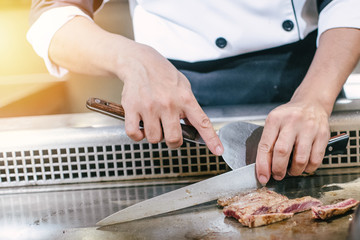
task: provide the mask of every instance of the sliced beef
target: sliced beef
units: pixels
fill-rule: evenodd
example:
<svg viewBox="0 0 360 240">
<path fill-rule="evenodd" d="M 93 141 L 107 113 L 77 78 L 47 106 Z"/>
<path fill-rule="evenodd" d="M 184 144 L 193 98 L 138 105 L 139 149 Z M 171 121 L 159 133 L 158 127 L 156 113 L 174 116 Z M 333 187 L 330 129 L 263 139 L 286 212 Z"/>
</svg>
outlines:
<svg viewBox="0 0 360 240">
<path fill-rule="evenodd" d="M 244 215 L 250 215 L 268 213 L 271 205 L 279 203 L 285 200 L 281 197 L 277 198 L 273 196 L 267 196 L 269 197 L 260 200 L 258 199 L 251 202 L 247 202 L 247 203 L 240 201 L 240 203 L 238 202 L 232 204 L 226 207 L 225 207 L 223 211 L 226 216 L 230 216 L 239 219 Z"/>
<path fill-rule="evenodd" d="M 224 207 L 223 211 L 226 216 L 235 218 L 243 225 L 249 227 L 257 227 L 281 221 L 292 217 L 296 213 L 306 211 L 312 209 L 312 218 L 325 220 L 334 216 L 343 214 L 355 207 L 359 204 L 359 201 L 351 198 L 336 204 L 322 206 L 322 202 L 317 199 L 307 196 L 301 198 L 289 199 L 285 196 L 269 190 L 267 188 L 263 188 L 257 190 L 237 195 L 233 197 L 219 199 L 218 204 Z"/>
<path fill-rule="evenodd" d="M 352 198 L 348 199 L 343 201 L 335 204 L 322 206 L 312 207 L 312 218 L 315 219 L 320 219 L 325 220 L 337 215 L 341 215 L 345 213 L 355 207 L 360 203 L 356 200 Z"/>
<path fill-rule="evenodd" d="M 262 189 L 257 189 L 257 190 L 239 194 L 231 197 L 227 197 L 221 198 L 217 201 L 219 205 L 224 207 L 232 204 L 236 204 L 240 205 L 247 204 L 254 202 L 267 200 L 276 198 L 279 199 L 286 199 L 288 198 L 284 196 L 277 193 L 273 191 L 271 191 L 266 188 L 260 188 Z"/>
<path fill-rule="evenodd" d="M 295 214 L 293 213 L 265 213 L 267 214 L 251 215 L 249 214 L 245 215 L 238 219 L 239 222 L 243 225 L 251 228 L 260 226 L 267 225 L 284 220 L 290 218 Z"/>
<path fill-rule="evenodd" d="M 271 207 L 278 204 L 283 203 L 289 199 L 287 197 L 270 190 L 266 188 L 262 188 L 257 190 L 242 194 L 229 198 L 224 198 L 218 200 L 219 205 L 225 206 L 223 210 L 224 214 L 229 217 L 233 217 L 239 221 L 242 225 L 250 227 L 256 227 L 269 224 L 283 220 L 292 217 L 293 213 L 271 212 Z"/>
<path fill-rule="evenodd" d="M 269 190 L 267 188 L 263 188 L 254 191 L 228 198 L 219 199 L 219 205 L 225 206 L 223 210 L 225 216 L 232 217 L 238 220 L 242 225 L 250 227 L 256 227 L 273 223 L 287 219 L 292 217 L 294 213 L 310 210 L 314 206 L 318 206 L 322 204 L 320 201 L 309 196 L 295 199 L 289 199 L 285 196 Z"/>
</svg>

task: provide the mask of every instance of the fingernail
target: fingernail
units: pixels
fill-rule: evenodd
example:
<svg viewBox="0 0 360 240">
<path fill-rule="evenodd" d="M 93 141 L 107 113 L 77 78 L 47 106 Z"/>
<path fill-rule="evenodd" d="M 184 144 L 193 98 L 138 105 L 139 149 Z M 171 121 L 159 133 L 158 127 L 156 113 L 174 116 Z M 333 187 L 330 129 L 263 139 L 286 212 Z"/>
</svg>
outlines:
<svg viewBox="0 0 360 240">
<path fill-rule="evenodd" d="M 263 187 L 266 185 L 267 181 L 267 177 L 263 175 L 260 175 L 258 181 L 259 179 L 259 181 Z"/>
<path fill-rule="evenodd" d="M 223 150 L 222 146 L 218 145 L 215 150 L 216 155 L 220 156 L 221 155 L 222 155 L 224 150 Z"/>
</svg>

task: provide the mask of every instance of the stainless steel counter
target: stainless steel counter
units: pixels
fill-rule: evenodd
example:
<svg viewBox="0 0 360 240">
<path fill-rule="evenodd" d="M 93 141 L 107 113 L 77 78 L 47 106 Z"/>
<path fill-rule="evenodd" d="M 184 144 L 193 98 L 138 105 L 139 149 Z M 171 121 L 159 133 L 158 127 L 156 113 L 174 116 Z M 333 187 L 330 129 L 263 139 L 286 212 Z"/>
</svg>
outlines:
<svg viewBox="0 0 360 240">
<path fill-rule="evenodd" d="M 173 213 L 147 219 L 99 228 L 95 227 L 96 222 L 112 213 L 138 202 L 187 185 L 201 179 L 183 179 L 178 179 L 83 184 L 6 189 L 0 190 L 0 239 L 63 239 L 162 239 L 316 239 L 337 240 L 346 239 L 351 213 L 340 217 L 328 222 L 316 222 L 310 219 L 310 212 L 301 213 L 289 220 L 263 227 L 252 229 L 243 227 L 233 219 L 225 218 L 220 209 L 212 202 Z M 330 191 L 341 189 L 338 186 L 322 188 L 329 183 L 347 183 L 360 178 L 360 168 L 322 169 L 312 176 L 287 178 L 279 183 L 271 182 L 268 187 L 291 198 L 309 195 L 319 198 L 325 203 L 332 200 L 327 197 Z M 352 188 L 346 197 L 351 196 L 360 200 L 360 181 L 358 187 Z M 330 193 L 333 198 L 338 193 L 338 199 L 343 197 L 346 190 Z"/>
</svg>

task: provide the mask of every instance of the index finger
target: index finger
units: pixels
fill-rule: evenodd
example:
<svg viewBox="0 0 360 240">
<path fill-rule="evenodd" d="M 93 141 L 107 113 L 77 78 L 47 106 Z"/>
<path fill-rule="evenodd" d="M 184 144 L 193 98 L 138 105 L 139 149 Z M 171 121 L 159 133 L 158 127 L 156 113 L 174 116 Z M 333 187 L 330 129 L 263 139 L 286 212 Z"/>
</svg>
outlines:
<svg viewBox="0 0 360 240">
<path fill-rule="evenodd" d="M 271 169 L 273 153 L 274 146 L 278 136 L 280 127 L 276 121 L 270 122 L 270 124 L 268 120 L 264 127 L 262 135 L 258 145 L 256 160 L 256 169 L 257 177 L 260 183 L 264 185 L 269 181 L 271 173 Z"/>
<path fill-rule="evenodd" d="M 186 117 L 191 124 L 196 128 L 200 135 L 203 139 L 211 152 L 214 154 L 219 156 L 222 155 L 224 150 L 221 142 L 212 125 L 210 120 L 195 99 L 194 100 L 193 104 L 187 106 L 185 113 Z"/>
</svg>

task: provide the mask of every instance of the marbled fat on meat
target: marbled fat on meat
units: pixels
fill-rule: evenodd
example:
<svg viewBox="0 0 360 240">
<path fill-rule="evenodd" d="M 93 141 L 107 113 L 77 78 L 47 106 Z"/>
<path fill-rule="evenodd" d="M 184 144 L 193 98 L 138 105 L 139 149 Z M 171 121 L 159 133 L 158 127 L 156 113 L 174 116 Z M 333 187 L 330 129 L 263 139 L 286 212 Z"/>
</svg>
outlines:
<svg viewBox="0 0 360 240">
<path fill-rule="evenodd" d="M 321 201 L 318 200 L 309 196 L 305 196 L 305 197 L 293 199 L 289 199 L 282 202 L 278 204 L 273 205 L 269 211 L 270 212 L 294 213 L 297 213 L 309 210 L 313 207 L 322 205 Z"/>
</svg>

